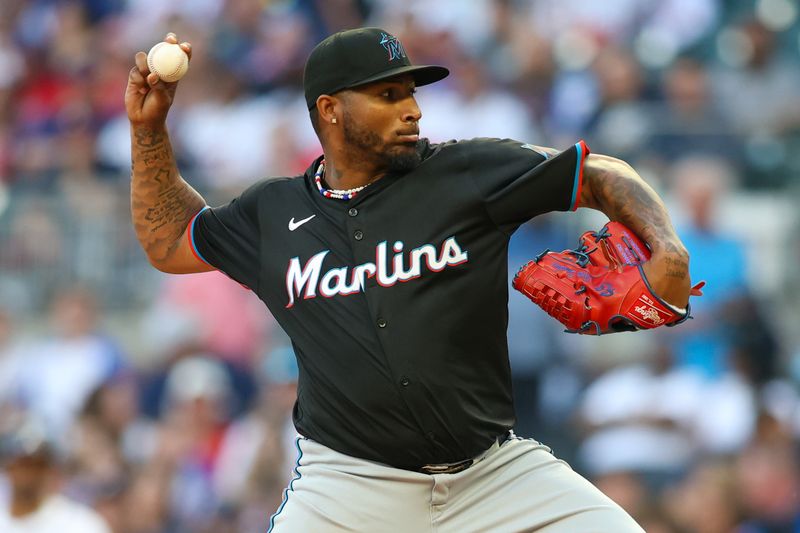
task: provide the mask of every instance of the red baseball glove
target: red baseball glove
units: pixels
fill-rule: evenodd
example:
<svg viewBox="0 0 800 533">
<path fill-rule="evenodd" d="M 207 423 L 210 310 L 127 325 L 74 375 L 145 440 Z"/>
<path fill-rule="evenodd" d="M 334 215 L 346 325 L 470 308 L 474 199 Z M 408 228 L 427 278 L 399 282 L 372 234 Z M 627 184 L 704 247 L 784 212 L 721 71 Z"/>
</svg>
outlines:
<svg viewBox="0 0 800 533">
<path fill-rule="evenodd" d="M 519 270 L 513 281 L 513 287 L 527 296 L 549 314 L 565 325 L 568 332 L 593 335 L 677 325 L 690 318 L 690 307 L 683 310 L 669 304 L 653 293 L 640 264 L 650 259 L 650 250 L 634 233 L 621 223 L 609 222 L 598 232 L 588 231 L 581 236 L 578 248 L 557 253 L 546 250 Z M 700 296 L 703 281 L 692 287 L 691 295 Z"/>
</svg>

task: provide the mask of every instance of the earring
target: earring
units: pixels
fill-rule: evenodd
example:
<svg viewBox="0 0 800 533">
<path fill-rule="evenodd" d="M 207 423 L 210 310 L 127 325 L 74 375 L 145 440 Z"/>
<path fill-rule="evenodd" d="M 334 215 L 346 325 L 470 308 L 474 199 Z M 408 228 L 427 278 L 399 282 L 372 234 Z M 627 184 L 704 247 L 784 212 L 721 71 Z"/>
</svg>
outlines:
<svg viewBox="0 0 800 533">
<path fill-rule="evenodd" d="M 334 116 L 331 120 L 331 123 L 336 124 L 337 122 L 336 116 L 335 118 Z"/>
</svg>

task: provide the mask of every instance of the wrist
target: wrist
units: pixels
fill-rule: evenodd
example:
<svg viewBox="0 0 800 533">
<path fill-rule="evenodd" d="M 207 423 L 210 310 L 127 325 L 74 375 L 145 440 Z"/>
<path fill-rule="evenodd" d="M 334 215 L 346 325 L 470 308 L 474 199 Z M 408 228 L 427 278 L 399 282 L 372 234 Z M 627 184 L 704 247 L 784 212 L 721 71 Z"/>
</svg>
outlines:
<svg viewBox="0 0 800 533">
<path fill-rule="evenodd" d="M 147 130 L 152 131 L 166 131 L 166 120 L 158 120 L 154 121 L 150 120 L 137 120 L 129 119 L 130 126 L 132 130 L 137 131 L 143 131 Z"/>
<path fill-rule="evenodd" d="M 651 256 L 651 260 L 642 265 L 644 275 L 653 293 L 666 303 L 670 304 L 676 312 L 683 314 L 687 304 L 690 291 L 690 277 L 687 260 L 668 255 Z"/>
</svg>

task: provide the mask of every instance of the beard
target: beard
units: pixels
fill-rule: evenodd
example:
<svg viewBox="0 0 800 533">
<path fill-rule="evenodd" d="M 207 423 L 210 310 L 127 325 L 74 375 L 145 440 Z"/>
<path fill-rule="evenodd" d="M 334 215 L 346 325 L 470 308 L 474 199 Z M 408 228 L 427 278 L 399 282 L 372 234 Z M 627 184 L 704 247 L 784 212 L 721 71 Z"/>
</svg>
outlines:
<svg viewBox="0 0 800 533">
<path fill-rule="evenodd" d="M 344 112 L 343 129 L 344 139 L 351 149 L 361 152 L 363 158 L 373 163 L 379 168 L 385 169 L 388 173 L 406 173 L 416 168 L 421 162 L 421 157 L 418 148 L 420 142 L 389 145 L 382 140 L 380 136 L 373 131 L 363 127 Z"/>
</svg>

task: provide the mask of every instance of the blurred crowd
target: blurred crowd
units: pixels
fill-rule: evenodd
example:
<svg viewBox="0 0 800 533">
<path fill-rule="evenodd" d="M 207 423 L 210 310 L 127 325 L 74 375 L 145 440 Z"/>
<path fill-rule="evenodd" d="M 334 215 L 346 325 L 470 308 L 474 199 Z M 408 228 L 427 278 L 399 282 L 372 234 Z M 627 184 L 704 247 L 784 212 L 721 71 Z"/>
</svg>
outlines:
<svg viewBox="0 0 800 533">
<path fill-rule="evenodd" d="M 280 500 L 295 460 L 291 415 L 297 376 L 291 345 L 255 296 L 219 273 L 167 277 L 152 270 L 138 246 L 129 221 L 130 137 L 122 96 L 135 51 L 147 50 L 170 30 L 193 44 L 193 61 L 170 114 L 169 125 L 181 173 L 213 204 L 223 203 L 259 177 L 299 174 L 320 151 L 302 97 L 302 68 L 309 50 L 329 33 L 346 28 L 376 24 L 398 35 L 413 62 L 446 65 L 453 74 L 443 82 L 419 89 L 422 134 L 435 141 L 495 135 L 563 149 L 583 137 L 594 150 L 628 160 L 665 198 L 691 256 L 692 278 L 707 280 L 705 295 L 692 301 L 695 319 L 675 329 L 591 339 L 565 335 L 555 322 L 511 290 L 509 336 L 519 434 L 544 441 L 655 533 L 800 533 L 800 330 L 800 287 L 797 201 L 800 194 L 800 8 L 795 0 L 438 0 L 19 0 L 0 3 L 0 517 L 2 532 L 63 531 L 130 533 L 262 532 Z M 603 224 L 595 212 L 543 216 L 521 228 L 510 244 L 509 274 L 541 250 L 571 248 L 582 229 Z"/>
</svg>

